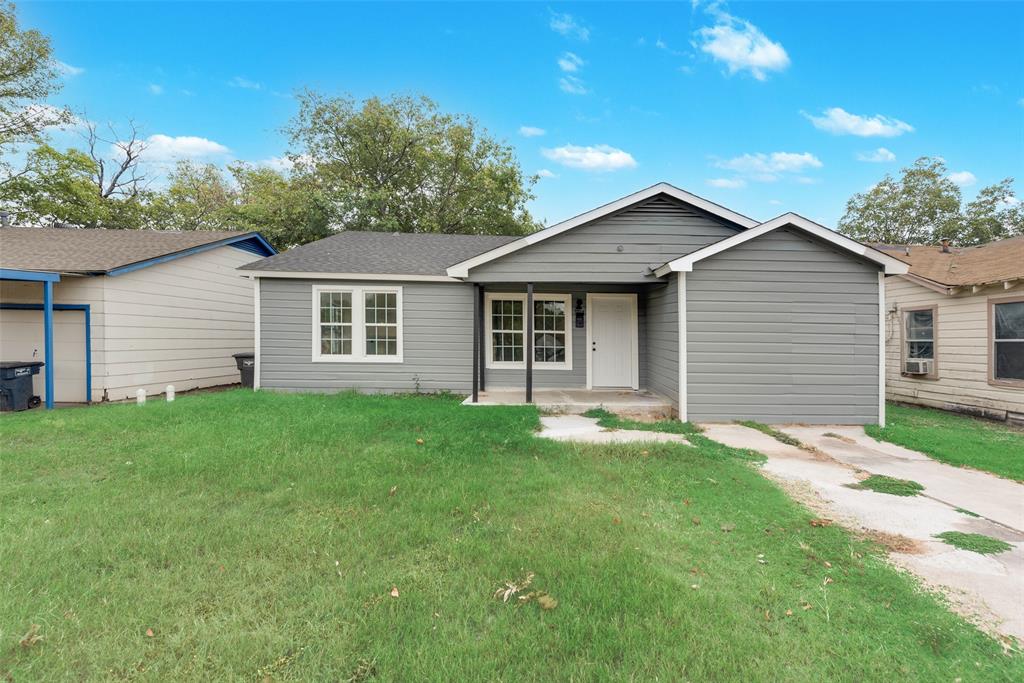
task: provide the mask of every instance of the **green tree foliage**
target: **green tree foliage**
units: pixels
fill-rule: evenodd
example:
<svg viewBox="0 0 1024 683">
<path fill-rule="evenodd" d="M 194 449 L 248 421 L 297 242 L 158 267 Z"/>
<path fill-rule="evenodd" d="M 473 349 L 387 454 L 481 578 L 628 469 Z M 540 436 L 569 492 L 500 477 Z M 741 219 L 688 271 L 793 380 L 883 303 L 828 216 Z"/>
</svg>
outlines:
<svg viewBox="0 0 1024 683">
<path fill-rule="evenodd" d="M 226 174 L 216 165 L 181 161 L 169 176 L 167 189 L 154 196 L 149 209 L 149 226 L 155 229 L 194 230 L 230 230 L 259 231 L 278 248 L 287 248 L 325 237 L 331 233 L 325 212 L 319 206 L 315 193 L 301 178 L 284 174 L 273 169 L 240 163 L 230 165 Z"/>
<path fill-rule="evenodd" d="M 888 176 L 866 192 L 856 194 L 848 201 L 845 214 L 839 222 L 840 231 L 860 241 L 894 244 L 927 244 L 946 239 L 957 245 L 969 246 L 1024 233 L 1024 209 L 1014 196 L 1011 178 L 982 189 L 974 200 L 963 206 L 960 188 L 948 178 L 948 170 L 942 159 L 923 157 L 904 170 L 899 180 Z"/>
<path fill-rule="evenodd" d="M 525 207 L 537 178 L 524 176 L 511 147 L 493 139 L 472 117 L 441 113 L 435 103 L 426 97 L 371 98 L 359 104 L 349 98 L 329 98 L 310 91 L 299 94 L 300 111 L 287 128 L 294 150 L 293 158 L 300 173 L 313 182 L 333 224 L 342 229 L 407 232 L 491 234 L 525 234 L 538 229 Z"/>
</svg>

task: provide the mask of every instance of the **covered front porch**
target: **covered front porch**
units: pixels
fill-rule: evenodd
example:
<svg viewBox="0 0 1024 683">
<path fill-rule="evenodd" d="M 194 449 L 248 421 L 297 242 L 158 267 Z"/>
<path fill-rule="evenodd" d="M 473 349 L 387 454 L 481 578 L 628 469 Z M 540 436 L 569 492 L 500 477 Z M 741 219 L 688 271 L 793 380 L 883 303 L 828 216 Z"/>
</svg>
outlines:
<svg viewBox="0 0 1024 683">
<path fill-rule="evenodd" d="M 660 418 L 673 415 L 677 409 L 678 310 L 670 283 L 580 283 L 576 282 L 514 283 L 474 283 L 472 390 L 466 404 L 499 405 L 535 404 L 543 410 L 561 413 L 581 413 L 600 407 L 641 417 Z"/>
</svg>

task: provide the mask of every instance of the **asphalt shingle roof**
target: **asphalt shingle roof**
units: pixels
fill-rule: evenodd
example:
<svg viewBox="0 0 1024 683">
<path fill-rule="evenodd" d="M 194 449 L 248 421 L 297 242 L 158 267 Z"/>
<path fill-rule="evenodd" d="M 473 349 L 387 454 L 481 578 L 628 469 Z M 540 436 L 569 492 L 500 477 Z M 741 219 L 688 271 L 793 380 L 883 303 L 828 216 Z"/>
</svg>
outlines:
<svg viewBox="0 0 1024 683">
<path fill-rule="evenodd" d="M 423 233 L 395 233 L 344 231 L 331 236 L 243 266 L 241 270 L 291 272 L 392 274 L 411 275 L 445 275 L 447 267 L 518 239 L 514 236 L 493 236 Z"/>
<path fill-rule="evenodd" d="M 192 248 L 251 233 L 236 231 L 169 231 L 3 227 L 0 230 L 0 267 L 23 270 L 77 273 L 105 273 L 120 267 L 172 254 Z"/>
<path fill-rule="evenodd" d="M 920 245 L 882 245 L 878 247 L 887 254 L 908 263 L 912 274 L 946 286 L 962 286 L 981 285 L 1015 279 L 1024 278 L 1024 236 L 1005 239 L 971 247 L 950 247 L 949 252 L 943 252 L 940 246 Z"/>
</svg>

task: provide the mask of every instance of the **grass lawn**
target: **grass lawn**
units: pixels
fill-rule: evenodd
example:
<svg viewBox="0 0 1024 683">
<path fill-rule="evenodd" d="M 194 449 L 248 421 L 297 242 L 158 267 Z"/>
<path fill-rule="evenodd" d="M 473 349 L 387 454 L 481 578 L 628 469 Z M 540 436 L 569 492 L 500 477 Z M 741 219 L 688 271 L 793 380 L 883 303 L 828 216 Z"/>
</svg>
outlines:
<svg viewBox="0 0 1024 683">
<path fill-rule="evenodd" d="M 581 446 L 536 439 L 537 412 L 529 407 L 461 407 L 451 398 L 287 395 L 233 391 L 160 402 L 21 414 L 0 418 L 0 549 L 0 675 L 16 680 L 144 679 L 543 681 L 547 680 L 850 680 L 1023 680 L 1024 656 L 1003 654 L 999 644 L 968 625 L 839 527 L 811 527 L 811 516 L 752 468 L 751 456 L 690 435 L 697 445 Z M 495 592 L 532 574 L 531 585 L 504 603 Z"/>
<path fill-rule="evenodd" d="M 903 406 L 889 403 L 886 410 L 887 424 L 884 429 L 871 424 L 864 429 L 870 436 L 925 453 L 939 461 L 958 466 L 967 466 L 1024 482 L 1024 431 L 995 422 L 928 408 Z"/>
</svg>

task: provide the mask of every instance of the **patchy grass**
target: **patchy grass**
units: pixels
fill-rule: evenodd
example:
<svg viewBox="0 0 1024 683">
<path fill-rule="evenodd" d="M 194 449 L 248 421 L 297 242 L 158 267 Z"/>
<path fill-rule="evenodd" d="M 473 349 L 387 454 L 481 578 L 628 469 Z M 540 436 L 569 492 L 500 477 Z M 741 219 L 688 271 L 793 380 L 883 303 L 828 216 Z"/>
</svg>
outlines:
<svg viewBox="0 0 1024 683">
<path fill-rule="evenodd" d="M 855 484 L 847 485 L 851 488 L 871 490 L 876 492 L 905 497 L 915 496 L 924 490 L 924 486 L 915 481 L 895 478 L 882 475 L 872 475 L 867 478 Z"/>
<path fill-rule="evenodd" d="M 966 550 L 981 554 L 997 554 L 1011 549 L 1012 545 L 1004 541 L 981 534 L 952 531 L 947 531 L 934 536 L 959 549 Z"/>
<path fill-rule="evenodd" d="M 865 428 L 867 433 L 874 438 L 887 441 L 924 453 L 937 460 L 956 466 L 967 466 L 986 471 L 1024 483 L 1024 431 L 1004 424 L 928 408 L 912 407 L 889 403 L 887 407 L 887 427 L 870 425 Z"/>
<path fill-rule="evenodd" d="M 955 511 L 965 515 L 977 518 L 981 517 L 980 515 L 969 510 L 963 508 L 957 507 Z"/>
<path fill-rule="evenodd" d="M 806 450 L 813 450 L 804 444 L 798 439 L 772 427 L 766 424 L 750 420 L 744 421 L 738 421 L 738 424 L 757 430 L 772 437 L 778 441 L 785 444 Z"/>
<path fill-rule="evenodd" d="M 1023 680 L 1024 659 L 973 628 L 839 526 L 811 526 L 812 516 L 749 465 L 753 456 L 692 435 L 695 446 L 664 444 L 588 446 L 536 439 L 537 411 L 530 407 L 461 407 L 452 398 L 292 395 L 238 390 L 151 403 L 16 414 L 0 418 L 0 537 L 4 580 L 0 598 L 0 678 L 16 680 L 717 680 Z"/>
<path fill-rule="evenodd" d="M 652 422 L 644 422 L 621 417 L 603 408 L 594 408 L 584 412 L 583 416 L 598 419 L 598 425 L 607 429 L 626 430 L 637 430 L 684 434 L 693 434 L 701 432 L 701 428 L 690 422 L 682 422 L 678 420 L 660 420 Z"/>
</svg>

